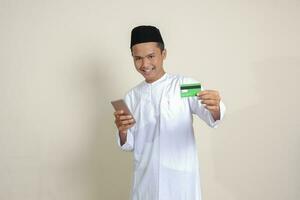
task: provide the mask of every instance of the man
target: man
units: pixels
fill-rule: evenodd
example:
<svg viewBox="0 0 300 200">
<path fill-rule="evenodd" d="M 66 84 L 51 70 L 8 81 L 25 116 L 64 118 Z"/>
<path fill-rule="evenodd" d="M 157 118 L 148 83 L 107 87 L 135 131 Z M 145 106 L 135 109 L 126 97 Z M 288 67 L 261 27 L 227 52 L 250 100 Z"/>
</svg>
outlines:
<svg viewBox="0 0 300 200">
<path fill-rule="evenodd" d="M 164 71 L 163 62 L 166 57 L 166 51 L 160 32 L 156 27 L 150 26 L 138 26 L 133 29 L 131 33 L 131 50 L 136 70 L 146 79 L 128 92 L 125 97 L 125 101 L 131 111 L 133 116 L 127 115 L 121 110 L 115 112 L 115 123 L 118 129 L 118 142 L 122 150 L 134 152 L 134 174 L 132 192 L 132 200 L 200 200 L 200 183 L 198 171 L 198 164 L 197 151 L 192 123 L 193 119 L 192 114 L 196 114 L 210 126 L 215 128 L 223 117 L 225 108 L 217 91 L 209 90 L 204 90 L 194 97 L 182 98 L 180 95 L 180 84 L 197 83 L 195 80 L 181 76 L 168 74 Z"/>
</svg>

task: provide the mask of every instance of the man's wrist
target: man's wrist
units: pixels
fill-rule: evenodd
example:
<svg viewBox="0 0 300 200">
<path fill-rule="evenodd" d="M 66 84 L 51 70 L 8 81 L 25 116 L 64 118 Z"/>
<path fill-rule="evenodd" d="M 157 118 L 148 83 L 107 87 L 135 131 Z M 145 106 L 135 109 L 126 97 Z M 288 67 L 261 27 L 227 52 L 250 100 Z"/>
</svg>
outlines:
<svg viewBox="0 0 300 200">
<path fill-rule="evenodd" d="M 126 143 L 127 135 L 127 131 L 125 132 L 119 131 L 120 143 L 122 147 L 124 143 L 125 144 Z"/>
<path fill-rule="evenodd" d="M 220 114 L 221 110 L 220 112 L 220 105 L 218 111 L 216 111 L 212 112 L 213 119 L 216 120 L 214 121 L 220 120 L 221 112 Z"/>
</svg>

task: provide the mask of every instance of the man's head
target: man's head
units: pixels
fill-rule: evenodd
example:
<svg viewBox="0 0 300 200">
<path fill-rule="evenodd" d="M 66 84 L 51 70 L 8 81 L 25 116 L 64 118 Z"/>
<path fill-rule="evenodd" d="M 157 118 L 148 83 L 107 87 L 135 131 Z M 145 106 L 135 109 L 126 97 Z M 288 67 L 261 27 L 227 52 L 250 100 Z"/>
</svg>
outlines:
<svg viewBox="0 0 300 200">
<path fill-rule="evenodd" d="M 135 66 L 138 72 L 142 74 L 145 78 L 146 82 L 151 83 L 157 80 L 162 77 L 165 73 L 163 67 L 163 61 L 166 56 L 166 51 L 164 47 L 164 43 L 161 36 L 160 31 L 156 27 L 150 26 L 138 26 L 133 29 L 131 33 L 131 44 L 130 46 Z"/>
</svg>

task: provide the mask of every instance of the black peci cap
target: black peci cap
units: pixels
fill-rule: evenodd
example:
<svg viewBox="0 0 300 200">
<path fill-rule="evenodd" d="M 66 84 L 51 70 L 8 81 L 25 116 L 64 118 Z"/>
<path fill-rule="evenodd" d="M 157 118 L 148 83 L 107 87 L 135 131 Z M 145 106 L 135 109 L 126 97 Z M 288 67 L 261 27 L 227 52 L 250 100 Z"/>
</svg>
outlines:
<svg viewBox="0 0 300 200">
<path fill-rule="evenodd" d="M 141 25 L 143 26 L 138 26 L 133 29 L 132 28 L 131 37 L 131 41 L 130 48 L 136 44 L 148 42 L 158 42 L 164 44 L 163 40 L 160 33 L 159 29 L 153 26 L 149 26 Z"/>
</svg>

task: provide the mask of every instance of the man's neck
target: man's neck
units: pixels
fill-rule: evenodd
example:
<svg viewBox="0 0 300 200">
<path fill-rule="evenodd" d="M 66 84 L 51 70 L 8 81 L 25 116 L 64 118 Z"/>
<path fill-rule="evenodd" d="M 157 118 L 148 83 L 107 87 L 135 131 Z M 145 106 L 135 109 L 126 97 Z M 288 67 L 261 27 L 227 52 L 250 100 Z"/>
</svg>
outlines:
<svg viewBox="0 0 300 200">
<path fill-rule="evenodd" d="M 149 80 L 145 80 L 146 82 L 150 84 L 151 83 L 153 83 L 157 81 L 163 77 L 166 73 L 167 72 L 163 71 L 158 78 L 154 80 L 150 80 L 149 82 Z"/>
</svg>

